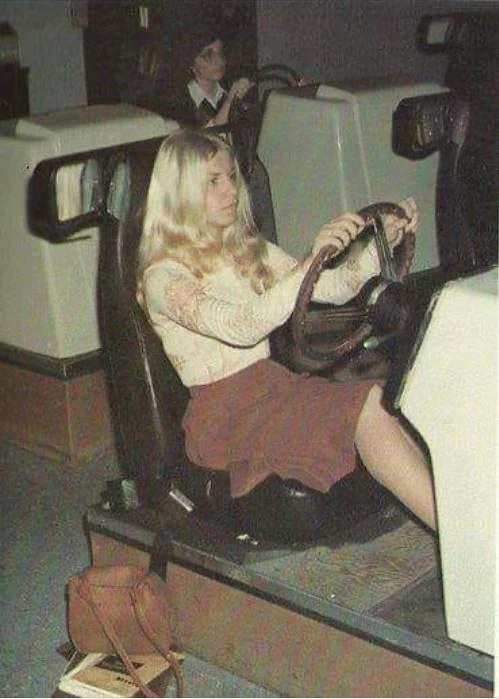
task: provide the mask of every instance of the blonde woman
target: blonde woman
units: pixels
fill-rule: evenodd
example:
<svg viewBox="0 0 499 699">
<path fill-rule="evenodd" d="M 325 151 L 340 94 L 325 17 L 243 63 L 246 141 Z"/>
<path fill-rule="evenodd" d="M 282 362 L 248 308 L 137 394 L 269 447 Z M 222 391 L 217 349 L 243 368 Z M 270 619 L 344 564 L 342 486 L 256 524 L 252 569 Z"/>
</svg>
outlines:
<svg viewBox="0 0 499 699">
<path fill-rule="evenodd" d="M 431 471 L 422 452 L 394 418 L 381 406 L 381 388 L 373 380 L 336 384 L 321 378 L 295 374 L 270 359 L 268 334 L 286 321 L 293 311 L 299 287 L 315 253 L 325 245 L 334 244 L 342 249 L 358 236 L 365 223 L 357 214 L 346 213 L 329 221 L 317 234 L 311 256 L 299 262 L 258 235 L 251 214 L 247 190 L 231 148 L 224 140 L 203 131 L 180 130 L 166 139 L 158 152 L 150 182 L 139 254 L 138 298 L 176 371 L 191 394 L 183 423 L 188 457 L 199 466 L 229 470 L 232 496 L 237 497 L 247 493 L 272 473 L 297 480 L 324 493 L 355 468 L 357 452 L 366 468 L 384 486 L 388 488 L 429 527 L 436 528 Z M 350 264 L 323 272 L 316 286 L 314 300 L 342 304 L 356 295 L 367 280 L 379 272 L 374 244 L 370 244 Z M 410 198 L 403 203 L 408 219 L 388 218 L 387 235 L 391 246 L 396 244 L 404 227 L 417 228 L 417 208 Z"/>
</svg>

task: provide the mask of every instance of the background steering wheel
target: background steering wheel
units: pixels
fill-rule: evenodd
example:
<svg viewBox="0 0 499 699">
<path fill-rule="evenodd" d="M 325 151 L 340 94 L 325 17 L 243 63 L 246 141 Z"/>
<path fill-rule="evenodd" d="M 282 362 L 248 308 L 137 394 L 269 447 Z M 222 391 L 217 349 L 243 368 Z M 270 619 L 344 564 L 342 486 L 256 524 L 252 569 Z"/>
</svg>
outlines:
<svg viewBox="0 0 499 699">
<path fill-rule="evenodd" d="M 415 236 L 413 232 L 406 232 L 392 254 L 389 249 L 381 217 L 390 214 L 406 219 L 406 212 L 399 206 L 385 201 L 362 208 L 358 213 L 366 222 L 364 229 L 372 227 L 380 259 L 381 274 L 366 284 L 354 303 L 343 306 L 329 306 L 325 308 L 319 304 L 313 307 L 311 300 L 315 284 L 327 263 L 339 255 L 339 251 L 333 246 L 322 248 L 312 263 L 301 285 L 290 323 L 292 336 L 291 363 L 294 369 L 299 371 L 318 372 L 335 365 L 347 354 L 374 335 L 380 338 L 400 333 L 406 323 L 409 311 L 404 285 L 400 282 L 409 270 L 414 256 Z"/>
<path fill-rule="evenodd" d="M 227 130 L 230 135 L 242 171 L 245 176 L 251 174 L 256 156 L 256 150 L 266 99 L 271 87 L 295 87 L 299 85 L 301 79 L 298 73 L 290 67 L 283 64 L 269 64 L 260 68 L 252 79 L 255 84 L 244 99 L 233 99 L 229 112 Z"/>
</svg>

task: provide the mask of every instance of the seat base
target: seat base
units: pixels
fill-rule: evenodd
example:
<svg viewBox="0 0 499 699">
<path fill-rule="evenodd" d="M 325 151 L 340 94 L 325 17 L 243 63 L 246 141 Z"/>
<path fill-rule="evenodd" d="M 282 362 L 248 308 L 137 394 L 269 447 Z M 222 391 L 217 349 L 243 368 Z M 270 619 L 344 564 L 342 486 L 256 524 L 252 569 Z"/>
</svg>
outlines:
<svg viewBox="0 0 499 699">
<path fill-rule="evenodd" d="M 354 472 L 333 486 L 328 493 L 322 493 L 307 487 L 293 479 L 283 479 L 276 475 L 269 476 L 247 495 L 236 499 L 231 498 L 228 472 L 210 470 L 190 464 L 183 469 L 177 487 L 194 503 L 198 517 L 218 524 L 232 531 L 242 532 L 256 539 L 283 544 L 316 541 L 342 530 L 374 513 L 380 512 L 393 504 L 393 497 L 385 490 L 381 488 L 360 464 Z"/>
</svg>

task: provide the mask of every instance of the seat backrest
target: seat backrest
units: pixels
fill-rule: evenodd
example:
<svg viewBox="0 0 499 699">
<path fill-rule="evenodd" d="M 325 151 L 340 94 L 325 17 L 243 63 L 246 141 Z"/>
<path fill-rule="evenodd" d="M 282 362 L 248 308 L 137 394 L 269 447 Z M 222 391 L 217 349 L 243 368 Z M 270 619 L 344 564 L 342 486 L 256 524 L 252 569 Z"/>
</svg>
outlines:
<svg viewBox="0 0 499 699">
<path fill-rule="evenodd" d="M 107 363 L 110 399 L 119 456 L 124 474 L 136 481 L 140 504 L 152 507 L 160 505 L 172 477 L 185 460 L 184 441 L 181 423 L 188 397 L 187 389 L 183 386 L 164 352 L 160 341 L 153 331 L 135 296 L 138 246 L 140 238 L 143 212 L 151 172 L 160 139 L 144 144 L 133 144 L 125 156 L 130 176 L 130 203 L 121 220 L 109 216 L 101 227 L 101 262 L 99 272 L 99 314 L 101 335 Z"/>
<path fill-rule="evenodd" d="M 184 495 L 194 506 L 198 517 L 216 523 L 224 529 L 276 542 L 294 542 L 324 536 L 323 529 L 326 523 L 335 527 L 347 521 L 349 511 L 361 514 L 379 502 L 370 485 L 364 487 L 358 478 L 348 480 L 334 498 L 273 474 L 247 495 L 234 501 L 230 496 L 230 483 L 227 471 L 215 471 L 190 463 L 185 452 L 182 421 L 189 395 L 166 356 L 161 343 L 136 300 L 137 253 L 141 232 L 143 211 L 151 172 L 160 140 L 154 140 L 120 150 L 110 168 L 109 178 L 124 159 L 128 166 L 127 188 L 130 204 L 126 210 L 119 204 L 115 209 L 120 215 L 105 215 L 101 225 L 101 247 L 99 277 L 99 318 L 109 384 L 109 394 L 120 465 L 125 476 L 135 481 L 141 506 L 151 510 L 164 510 L 172 484 L 176 495 Z M 199 530 L 205 536 L 221 536 L 221 529 L 207 531 L 204 527 Z M 353 492 L 355 505 L 350 500 Z"/>
<path fill-rule="evenodd" d="M 436 187 L 436 224 L 440 266 L 452 276 L 486 268 L 497 263 L 498 245 L 497 178 L 498 169 L 497 150 L 495 146 L 498 117 L 497 107 L 492 104 L 474 102 L 462 98 L 454 92 L 405 99 L 398 105 L 393 118 L 395 152 L 403 157 L 418 161 L 439 150 L 439 163 Z"/>
</svg>

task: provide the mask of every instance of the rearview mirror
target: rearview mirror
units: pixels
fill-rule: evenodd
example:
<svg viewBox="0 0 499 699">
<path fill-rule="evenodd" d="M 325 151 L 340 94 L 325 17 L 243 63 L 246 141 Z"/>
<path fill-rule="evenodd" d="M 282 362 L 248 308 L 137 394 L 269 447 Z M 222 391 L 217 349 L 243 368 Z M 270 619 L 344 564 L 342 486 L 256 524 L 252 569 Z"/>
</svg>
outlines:
<svg viewBox="0 0 499 699">
<path fill-rule="evenodd" d="M 453 20 L 452 16 L 446 15 L 440 16 L 427 16 L 422 18 L 418 30 L 417 45 L 419 50 L 429 53 L 447 52 L 451 45 L 450 39 L 453 27 Z"/>
<path fill-rule="evenodd" d="M 104 197 L 101 164 L 97 158 L 78 158 L 74 157 L 63 157 L 38 163 L 29 184 L 27 205 L 29 226 L 33 232 L 53 242 L 60 242 L 69 238 L 78 231 L 97 226 L 103 212 Z"/>
</svg>

